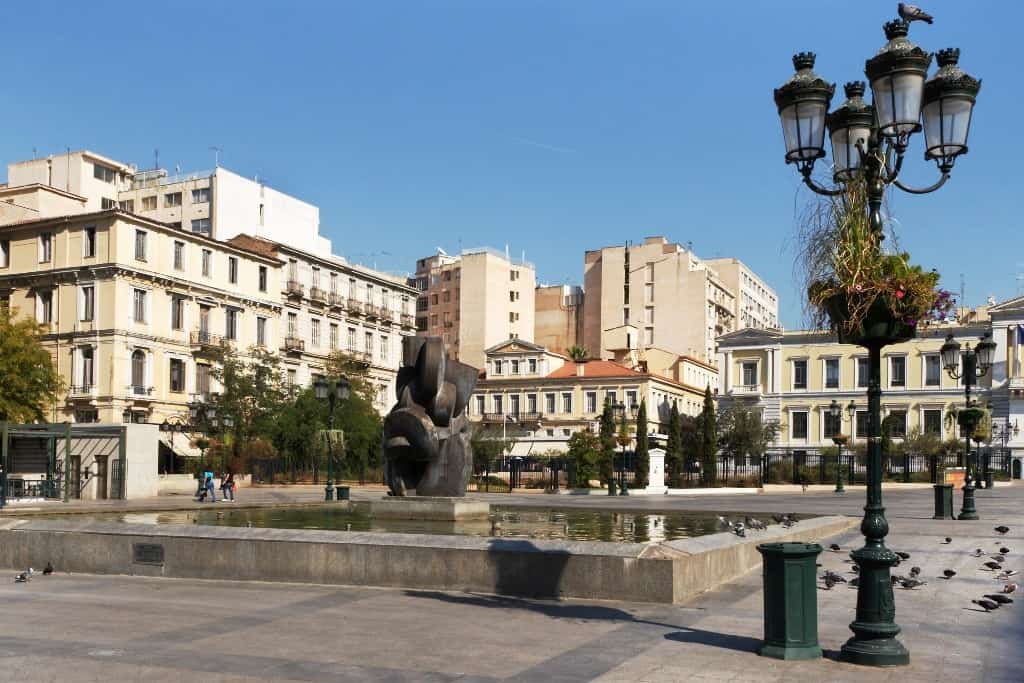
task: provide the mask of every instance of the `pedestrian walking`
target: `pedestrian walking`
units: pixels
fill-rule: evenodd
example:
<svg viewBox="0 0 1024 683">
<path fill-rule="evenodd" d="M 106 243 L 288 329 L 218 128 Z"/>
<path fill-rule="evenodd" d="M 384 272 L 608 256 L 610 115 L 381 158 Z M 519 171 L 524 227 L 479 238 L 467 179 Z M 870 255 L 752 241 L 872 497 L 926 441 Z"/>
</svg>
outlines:
<svg viewBox="0 0 1024 683">
<path fill-rule="evenodd" d="M 221 486 L 222 494 L 222 499 L 226 501 L 234 502 L 235 498 L 234 492 L 236 484 L 232 472 L 228 471 L 222 474 Z"/>
<path fill-rule="evenodd" d="M 196 474 L 197 486 L 195 497 L 197 502 L 204 502 L 207 494 L 205 474 L 201 471 Z"/>
<path fill-rule="evenodd" d="M 212 503 L 216 502 L 214 477 L 214 473 L 211 471 L 206 471 L 204 474 L 206 489 L 209 494 Z"/>
</svg>

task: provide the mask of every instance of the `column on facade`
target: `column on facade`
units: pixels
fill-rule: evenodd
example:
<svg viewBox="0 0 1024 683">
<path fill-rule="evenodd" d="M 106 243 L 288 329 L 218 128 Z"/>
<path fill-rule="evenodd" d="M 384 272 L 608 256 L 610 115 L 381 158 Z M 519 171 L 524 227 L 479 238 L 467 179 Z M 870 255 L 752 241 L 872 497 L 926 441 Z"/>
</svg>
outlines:
<svg viewBox="0 0 1024 683">
<path fill-rule="evenodd" d="M 1020 338 L 1022 326 L 1019 324 L 1012 327 L 1012 360 L 1008 375 L 1010 377 L 1016 377 L 1020 376 Z"/>
</svg>

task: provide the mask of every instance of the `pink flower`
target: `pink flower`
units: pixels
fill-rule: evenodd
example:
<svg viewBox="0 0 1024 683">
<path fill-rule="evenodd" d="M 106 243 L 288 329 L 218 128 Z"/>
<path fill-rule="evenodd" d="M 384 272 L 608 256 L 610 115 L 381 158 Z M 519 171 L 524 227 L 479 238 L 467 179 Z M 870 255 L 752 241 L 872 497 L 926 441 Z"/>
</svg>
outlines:
<svg viewBox="0 0 1024 683">
<path fill-rule="evenodd" d="M 895 293 L 896 299 L 900 299 L 904 298 L 905 294 L 904 290 L 901 288 L 902 289 L 898 289 Z"/>
</svg>

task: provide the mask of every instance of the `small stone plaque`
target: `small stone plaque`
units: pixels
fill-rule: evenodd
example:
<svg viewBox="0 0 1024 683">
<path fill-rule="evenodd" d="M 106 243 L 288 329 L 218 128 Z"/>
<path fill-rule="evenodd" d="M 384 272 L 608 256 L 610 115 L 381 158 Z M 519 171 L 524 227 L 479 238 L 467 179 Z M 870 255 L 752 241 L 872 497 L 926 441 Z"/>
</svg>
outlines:
<svg viewBox="0 0 1024 683">
<path fill-rule="evenodd" d="M 160 544 L 134 543 L 132 547 L 133 553 L 133 563 L 161 566 L 164 564 L 164 546 Z"/>
</svg>

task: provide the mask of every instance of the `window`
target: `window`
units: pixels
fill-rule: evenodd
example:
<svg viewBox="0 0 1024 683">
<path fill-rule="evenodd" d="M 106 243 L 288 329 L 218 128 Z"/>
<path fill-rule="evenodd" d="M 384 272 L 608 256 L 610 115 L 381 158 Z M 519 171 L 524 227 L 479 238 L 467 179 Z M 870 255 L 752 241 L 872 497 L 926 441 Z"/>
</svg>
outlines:
<svg viewBox="0 0 1024 683">
<path fill-rule="evenodd" d="M 365 332 L 364 337 L 364 350 L 368 355 L 372 355 L 373 351 L 373 332 Z"/>
<path fill-rule="evenodd" d="M 386 361 L 389 357 L 389 337 L 385 335 L 381 335 L 380 340 L 380 358 Z"/>
<path fill-rule="evenodd" d="M 855 435 L 858 438 L 867 438 L 869 430 L 869 413 L 865 410 L 858 410 L 856 414 Z"/>
<path fill-rule="evenodd" d="M 202 274 L 205 277 L 211 277 L 211 273 L 212 251 L 208 249 L 203 249 L 202 252 L 201 262 Z"/>
<path fill-rule="evenodd" d="M 182 192 L 174 192 L 164 194 L 164 204 L 165 208 L 172 207 L 180 207 L 182 203 Z"/>
<path fill-rule="evenodd" d="M 172 330 L 181 330 L 183 327 L 184 311 L 185 301 L 183 297 L 171 295 L 171 326 Z"/>
<path fill-rule="evenodd" d="M 833 417 L 827 407 L 821 414 L 823 421 L 823 436 L 826 438 L 830 438 L 837 435 L 841 432 L 839 425 L 841 421 L 841 416 Z"/>
<path fill-rule="evenodd" d="M 87 258 L 96 257 L 96 227 L 85 227 L 83 235 L 83 256 Z"/>
<path fill-rule="evenodd" d="M 587 391 L 585 396 L 586 404 L 586 413 L 597 413 L 597 393 L 592 391 Z"/>
<path fill-rule="evenodd" d="M 445 290 L 442 294 L 442 301 L 446 303 L 450 302 L 450 298 L 451 293 L 450 290 Z"/>
<path fill-rule="evenodd" d="M 210 306 L 200 305 L 199 310 L 199 329 L 200 333 L 204 338 L 208 337 L 210 328 L 209 324 Z"/>
<path fill-rule="evenodd" d="M 210 200 L 210 189 L 208 188 L 193 189 L 191 193 L 192 199 L 192 203 L 208 203 Z"/>
<path fill-rule="evenodd" d="M 615 390 L 607 390 L 605 394 L 605 403 L 610 404 L 614 406 L 617 402 L 617 394 Z"/>
<path fill-rule="evenodd" d="M 654 302 L 654 283 L 648 283 L 644 285 L 645 298 L 644 299 L 645 303 L 649 304 Z"/>
<path fill-rule="evenodd" d="M 890 358 L 890 385 L 894 387 L 901 387 L 905 386 L 906 380 L 905 372 L 906 368 L 906 356 L 894 356 Z"/>
<path fill-rule="evenodd" d="M 924 433 L 941 437 L 942 433 L 942 409 L 925 409 L 923 412 L 924 424 L 923 429 Z"/>
<path fill-rule="evenodd" d="M 116 200 L 110 198 L 102 197 L 101 200 L 101 210 L 108 210 L 117 208 L 118 204 Z"/>
<path fill-rule="evenodd" d="M 210 366 L 205 364 L 196 364 L 196 392 L 203 395 L 208 395 L 210 391 Z"/>
<path fill-rule="evenodd" d="M 654 268 L 655 264 L 652 262 L 648 262 L 645 267 L 646 273 L 646 281 L 650 282 L 654 282 Z"/>
<path fill-rule="evenodd" d="M 81 286 L 81 312 L 80 321 L 93 321 L 95 313 L 95 288 L 93 285 Z"/>
<path fill-rule="evenodd" d="M 630 390 L 626 392 L 626 404 L 627 408 L 631 408 L 634 406 L 638 407 L 637 394 L 636 390 Z"/>
<path fill-rule="evenodd" d="M 94 409 L 75 410 L 75 423 L 99 423 L 98 414 L 98 410 Z"/>
<path fill-rule="evenodd" d="M 510 270 L 510 281 L 515 281 L 519 279 L 519 271 L 515 270 Z"/>
<path fill-rule="evenodd" d="M 256 345 L 262 347 L 266 347 L 267 345 L 266 327 L 267 319 L 263 317 L 256 317 Z"/>
<path fill-rule="evenodd" d="M 941 381 L 941 376 L 940 359 L 939 355 L 927 355 L 925 358 L 925 386 L 939 386 Z"/>
<path fill-rule="evenodd" d="M 141 206 L 143 211 L 151 211 L 157 209 L 157 197 L 155 195 L 151 196 L 143 197 L 141 201 Z"/>
<path fill-rule="evenodd" d="M 645 327 L 644 332 L 644 344 L 649 346 L 654 344 L 654 327 Z"/>
<path fill-rule="evenodd" d="M 173 267 L 177 270 L 184 270 L 184 261 L 185 243 L 180 241 L 174 241 L 173 252 Z"/>
<path fill-rule="evenodd" d="M 94 360 L 95 360 L 93 347 L 84 347 L 80 349 L 81 361 L 82 361 L 80 377 L 82 390 L 90 390 L 94 385 Z"/>
<path fill-rule="evenodd" d="M 37 322 L 47 324 L 53 322 L 53 295 L 52 291 L 46 291 L 37 293 Z"/>
<path fill-rule="evenodd" d="M 356 346 L 356 332 L 355 328 L 347 328 L 347 348 L 350 350 L 355 350 Z"/>
<path fill-rule="evenodd" d="M 807 359 L 793 360 L 793 389 L 807 389 Z"/>
<path fill-rule="evenodd" d="M 511 375 L 519 375 L 519 369 L 520 363 L 518 359 L 514 359 L 510 361 L 511 365 Z"/>
<path fill-rule="evenodd" d="M 229 340 L 237 340 L 238 320 L 238 310 L 229 308 L 225 310 L 225 338 Z"/>
<path fill-rule="evenodd" d="M 795 411 L 790 413 L 791 429 L 791 439 L 807 439 L 808 427 L 808 416 L 807 412 L 797 412 Z"/>
<path fill-rule="evenodd" d="M 494 373 L 496 375 L 501 375 L 503 368 L 503 362 L 500 360 L 493 361 Z"/>
<path fill-rule="evenodd" d="M 147 318 L 146 313 L 146 299 L 147 291 L 140 289 L 133 289 L 133 320 L 137 323 L 146 323 Z"/>
<path fill-rule="evenodd" d="M 492 398 L 492 402 L 493 412 L 498 415 L 502 415 L 504 411 L 503 408 L 503 396 L 499 395 L 493 395 Z"/>
<path fill-rule="evenodd" d="M 52 258 L 52 234 L 48 232 L 40 233 L 39 240 L 39 262 L 44 263 L 50 262 Z"/>
<path fill-rule="evenodd" d="M 889 436 L 893 438 L 905 438 L 907 433 L 907 410 L 891 410 L 886 419 L 889 430 Z"/>
<path fill-rule="evenodd" d="M 339 331 L 339 325 L 332 323 L 329 326 L 329 349 L 333 351 L 338 348 Z"/>
<path fill-rule="evenodd" d="M 556 411 L 556 395 L 553 393 L 547 393 L 544 395 L 545 405 L 545 413 L 550 414 L 554 414 Z"/>
<path fill-rule="evenodd" d="M 191 231 L 194 233 L 198 233 L 208 235 L 211 233 L 211 222 L 209 218 L 200 218 L 191 220 Z"/>
<path fill-rule="evenodd" d="M 825 360 L 825 388 L 834 389 L 839 388 L 839 364 L 840 362 L 838 358 L 829 358 Z"/>
<path fill-rule="evenodd" d="M 483 415 L 485 411 L 485 397 L 482 395 L 477 395 L 475 398 L 475 404 L 476 408 L 475 411 L 477 415 Z"/>
<path fill-rule="evenodd" d="M 527 394 L 527 413 L 534 414 L 538 413 L 537 406 L 537 394 Z"/>
<path fill-rule="evenodd" d="M 146 261 L 147 233 L 141 230 L 135 230 L 135 259 L 137 260 Z"/>
<path fill-rule="evenodd" d="M 757 361 L 746 361 L 742 363 L 742 382 L 745 387 L 753 387 L 757 385 Z"/>
<path fill-rule="evenodd" d="M 517 393 L 510 396 L 510 414 L 518 418 L 520 411 L 519 412 L 520 404 L 520 397 Z"/>
<path fill-rule="evenodd" d="M 566 414 L 572 414 L 572 393 L 566 392 L 562 394 L 562 412 Z"/>
<path fill-rule="evenodd" d="M 94 174 L 94 178 L 107 183 L 113 183 L 116 176 L 116 171 L 109 167 L 94 163 L 93 166 Z"/>
<path fill-rule="evenodd" d="M 131 383 L 133 388 L 133 392 L 138 394 L 145 393 L 146 355 L 144 351 L 137 349 L 131 354 Z"/>
<path fill-rule="evenodd" d="M 867 358 L 856 358 L 857 378 L 857 388 L 864 388 L 868 386 L 869 380 L 869 364 Z"/>
<path fill-rule="evenodd" d="M 314 348 L 319 348 L 320 344 L 320 320 L 312 317 L 311 322 L 311 343 Z"/>
<path fill-rule="evenodd" d="M 566 437 L 567 437 L 571 436 L 572 432 L 573 431 L 569 428 L 563 428 L 562 431 L 562 435 Z"/>
<path fill-rule="evenodd" d="M 644 322 L 650 325 L 654 324 L 654 307 L 645 307 L 645 317 Z"/>
<path fill-rule="evenodd" d="M 118 205 L 121 210 L 130 213 L 134 213 L 134 199 L 130 199 L 126 200 L 118 201 Z"/>
<path fill-rule="evenodd" d="M 531 374 L 537 374 L 537 359 L 532 358 L 528 360 L 528 372 Z"/>
<path fill-rule="evenodd" d="M 9 240 L 0 240 L 0 268 L 5 268 L 9 266 L 10 262 L 10 244 Z"/>
<path fill-rule="evenodd" d="M 311 282 L 311 287 L 320 289 L 320 269 L 316 267 L 311 267 L 311 274 L 312 275 Z"/>
<path fill-rule="evenodd" d="M 238 259 L 235 257 L 228 257 L 228 270 L 229 282 L 232 284 L 237 284 L 238 278 Z"/>
<path fill-rule="evenodd" d="M 509 322 L 512 323 L 517 322 L 519 319 L 519 313 L 517 312 L 510 312 L 509 315 Z"/>
<path fill-rule="evenodd" d="M 297 383 L 297 371 L 294 369 L 288 369 L 286 376 L 286 381 L 289 386 L 294 387 Z"/>
<path fill-rule="evenodd" d="M 430 300 L 430 305 L 437 305 L 438 303 L 438 295 L 435 293 L 431 295 Z"/>
<path fill-rule="evenodd" d="M 258 275 L 258 283 L 259 291 L 263 292 L 267 291 L 268 270 L 266 266 L 259 266 Z"/>
<path fill-rule="evenodd" d="M 185 376 L 185 368 L 184 361 L 173 357 L 169 362 L 169 388 L 171 392 L 179 393 L 184 392 L 185 388 L 184 378 Z"/>
</svg>

